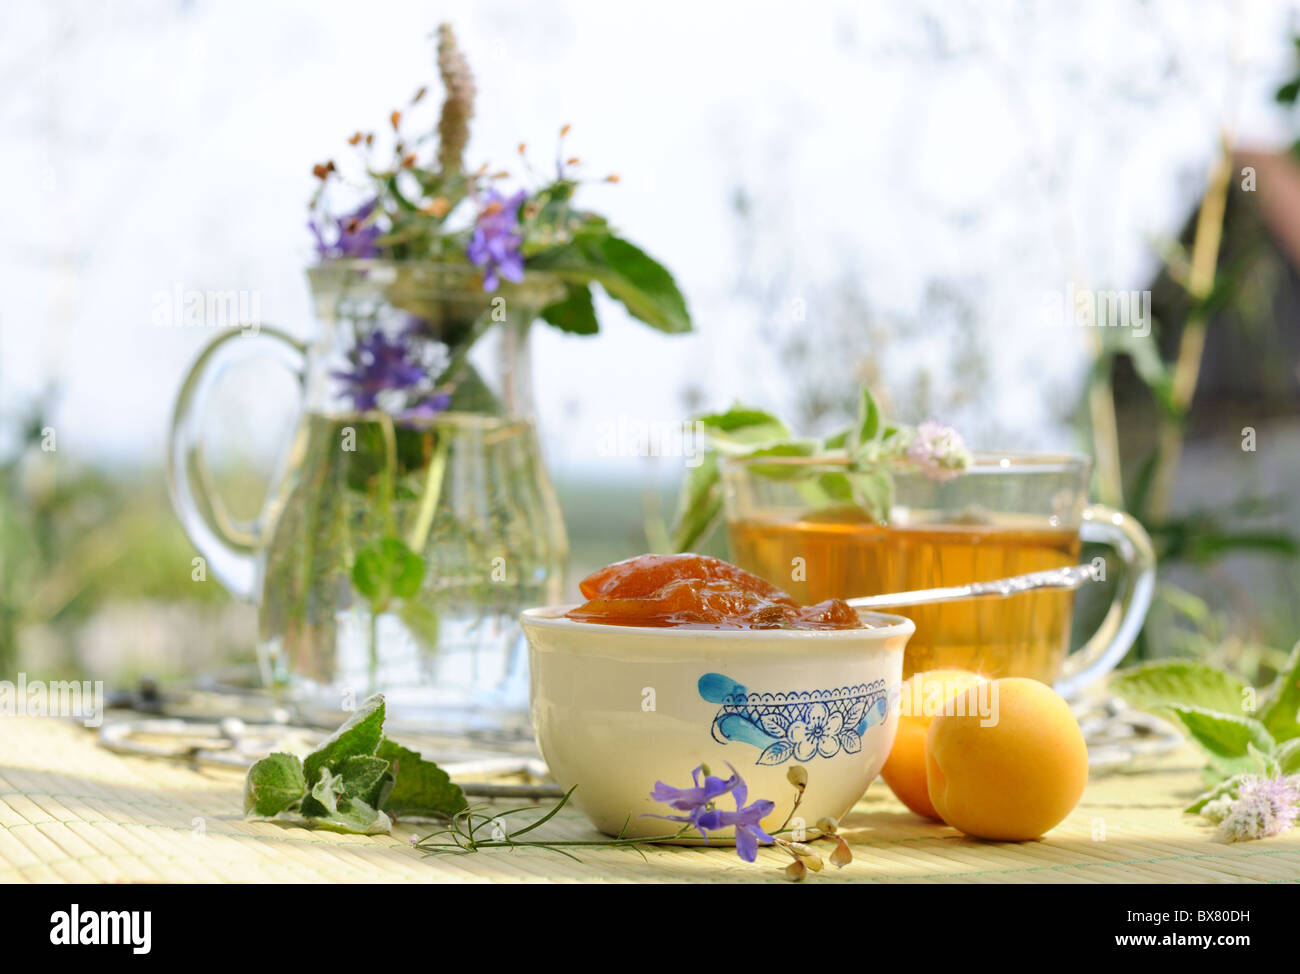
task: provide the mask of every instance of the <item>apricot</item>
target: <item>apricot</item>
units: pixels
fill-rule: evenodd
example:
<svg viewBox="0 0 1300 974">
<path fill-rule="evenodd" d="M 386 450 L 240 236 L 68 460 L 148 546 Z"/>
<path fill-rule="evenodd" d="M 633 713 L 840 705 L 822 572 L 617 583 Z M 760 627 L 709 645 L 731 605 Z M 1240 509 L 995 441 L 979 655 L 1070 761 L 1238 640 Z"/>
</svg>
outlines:
<svg viewBox="0 0 1300 974">
<path fill-rule="evenodd" d="M 900 715 L 894 743 L 880 774 L 895 794 L 913 813 L 936 820 L 941 819 L 928 795 L 925 747 L 927 732 L 934 717 L 942 711 L 947 700 L 979 682 L 981 677 L 966 670 L 939 669 L 915 674 L 902 684 L 900 695 Z"/>
<path fill-rule="evenodd" d="M 1023 841 L 1039 837 L 1064 820 L 1081 798 L 1088 776 L 1088 754 L 1082 732 L 1067 703 L 1047 685 L 1028 678 L 1002 678 L 987 688 L 971 687 L 953 701 L 952 709 L 967 715 L 943 714 L 932 720 L 925 740 L 929 800 L 943 821 L 969 835 L 985 839 Z"/>
</svg>

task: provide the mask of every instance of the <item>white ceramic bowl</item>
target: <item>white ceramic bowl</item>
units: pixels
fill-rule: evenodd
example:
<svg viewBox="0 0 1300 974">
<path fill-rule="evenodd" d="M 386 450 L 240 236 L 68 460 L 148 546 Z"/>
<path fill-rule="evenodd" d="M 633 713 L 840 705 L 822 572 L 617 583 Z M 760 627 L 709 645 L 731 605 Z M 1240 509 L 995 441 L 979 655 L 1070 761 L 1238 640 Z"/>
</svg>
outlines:
<svg viewBox="0 0 1300 974">
<path fill-rule="evenodd" d="M 577 787 L 571 800 L 605 833 L 645 837 L 670 835 L 678 825 L 644 815 L 676 813 L 649 797 L 657 780 L 679 788 L 691 786 L 691 771 L 703 762 L 715 775 L 728 776 L 728 761 L 747 782 L 749 801 L 771 799 L 776 807 L 762 824 L 777 829 L 788 817 L 795 792 L 786 775 L 793 765 L 808 771 L 808 785 L 797 815 L 810 829 L 820 816 L 841 817 L 851 809 L 884 765 L 896 731 L 904 646 L 916 627 L 909 619 L 877 613 L 862 613 L 870 628 L 843 630 L 713 630 L 617 626 L 574 621 L 564 617 L 571 605 L 526 610 L 520 619 L 530 647 L 531 710 L 538 745 L 558 784 Z M 717 807 L 730 812 L 735 804 L 725 795 Z"/>
</svg>

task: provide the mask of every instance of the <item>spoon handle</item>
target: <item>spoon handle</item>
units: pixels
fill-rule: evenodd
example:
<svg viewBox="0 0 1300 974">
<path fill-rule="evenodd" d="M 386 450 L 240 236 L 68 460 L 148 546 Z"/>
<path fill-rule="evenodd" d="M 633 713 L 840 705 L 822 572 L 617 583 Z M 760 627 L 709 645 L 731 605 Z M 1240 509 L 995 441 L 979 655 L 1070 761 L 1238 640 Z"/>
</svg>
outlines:
<svg viewBox="0 0 1300 974">
<path fill-rule="evenodd" d="M 1040 589 L 1058 589 L 1073 590 L 1098 579 L 1098 571 L 1092 563 L 1035 572 L 989 581 L 957 586 L 926 589 L 847 599 L 849 606 L 861 609 L 878 609 L 928 604 L 993 596 L 1005 597 Z"/>
</svg>

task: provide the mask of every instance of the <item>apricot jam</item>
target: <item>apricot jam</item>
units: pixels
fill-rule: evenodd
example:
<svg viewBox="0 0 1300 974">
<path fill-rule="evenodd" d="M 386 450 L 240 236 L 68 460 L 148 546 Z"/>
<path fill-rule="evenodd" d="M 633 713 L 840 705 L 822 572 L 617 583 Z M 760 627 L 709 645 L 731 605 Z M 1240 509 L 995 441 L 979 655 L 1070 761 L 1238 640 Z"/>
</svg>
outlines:
<svg viewBox="0 0 1300 974">
<path fill-rule="evenodd" d="M 809 606 L 799 606 L 789 595 L 764 580 L 719 559 L 695 554 L 661 555 L 646 554 L 615 563 L 586 576 L 579 588 L 588 601 L 566 614 L 572 620 L 614 625 L 722 629 L 841 629 L 866 628 L 855 610 L 839 599 L 831 599 Z"/>
</svg>

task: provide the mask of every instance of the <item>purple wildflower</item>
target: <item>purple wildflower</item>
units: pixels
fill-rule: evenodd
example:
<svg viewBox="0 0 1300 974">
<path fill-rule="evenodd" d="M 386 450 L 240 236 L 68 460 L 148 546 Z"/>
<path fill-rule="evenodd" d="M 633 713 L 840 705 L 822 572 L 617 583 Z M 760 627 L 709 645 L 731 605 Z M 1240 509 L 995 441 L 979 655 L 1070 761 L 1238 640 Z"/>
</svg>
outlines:
<svg viewBox="0 0 1300 974">
<path fill-rule="evenodd" d="M 308 225 L 316 239 L 316 249 L 321 260 L 353 258 L 372 258 L 381 255 L 377 241 L 383 232 L 370 218 L 378 203 L 376 198 L 362 204 L 354 213 L 335 219 L 336 237 L 332 243 L 326 241 L 315 220 L 310 221 Z"/>
<path fill-rule="evenodd" d="M 479 214 L 466 252 L 470 261 L 484 272 L 484 291 L 497 290 L 500 276 L 517 283 L 523 279 L 522 235 L 518 230 L 518 209 L 526 198 L 526 192 L 521 190 L 508 198 L 491 189 Z"/>
<path fill-rule="evenodd" d="M 647 816 L 688 823 L 700 831 L 701 836 L 707 839 L 707 834 L 698 821 L 714 800 L 739 786 L 743 787 L 743 783 L 733 768 L 731 777 L 727 779 L 705 774 L 703 784 L 700 779 L 705 770 L 702 764 L 692 771 L 694 787 L 679 789 L 657 780 L 651 794 L 652 799 L 688 814 L 684 815 L 653 815 Z"/>
<path fill-rule="evenodd" d="M 342 382 L 356 409 L 361 411 L 382 410 L 404 419 L 426 418 L 446 409 L 451 401 L 447 393 L 434 390 L 431 369 L 420 357 L 416 341 L 407 333 L 391 339 L 378 328 L 357 343 L 350 357 L 353 369 L 333 372 L 333 376 Z"/>
<path fill-rule="evenodd" d="M 431 394 L 414 405 L 402 411 L 399 416 L 404 419 L 414 419 L 429 418 L 449 408 L 451 401 L 451 394 L 443 392 Z"/>
<path fill-rule="evenodd" d="M 710 810 L 699 816 L 696 824 L 702 833 L 730 827 L 734 829 L 736 849 L 740 858 L 747 862 L 755 861 L 759 844 L 772 844 L 776 840 L 761 827 L 761 820 L 770 814 L 775 806 L 772 801 L 763 799 L 747 805 L 747 787 L 741 779 L 731 791 L 736 807 L 735 811 Z"/>
<path fill-rule="evenodd" d="M 1293 827 L 1300 812 L 1300 777 L 1248 775 L 1242 778 L 1237 790 L 1237 797 L 1228 804 L 1219 825 L 1219 836 L 1229 842 L 1247 839 L 1257 839 L 1279 834 Z"/>
<path fill-rule="evenodd" d="M 378 395 L 389 390 L 406 390 L 416 386 L 425 379 L 425 371 L 409 358 L 409 351 L 404 343 L 390 339 L 382 330 L 377 329 L 357 343 L 352 356 L 354 368 L 350 371 L 335 371 L 334 376 L 345 384 L 356 408 L 364 411 L 377 408 Z"/>
<path fill-rule="evenodd" d="M 919 426 L 907 447 L 906 456 L 928 476 L 937 480 L 947 480 L 968 467 L 971 461 L 971 456 L 960 434 L 953 428 L 934 421 L 926 421 Z"/>
</svg>

